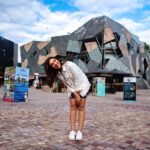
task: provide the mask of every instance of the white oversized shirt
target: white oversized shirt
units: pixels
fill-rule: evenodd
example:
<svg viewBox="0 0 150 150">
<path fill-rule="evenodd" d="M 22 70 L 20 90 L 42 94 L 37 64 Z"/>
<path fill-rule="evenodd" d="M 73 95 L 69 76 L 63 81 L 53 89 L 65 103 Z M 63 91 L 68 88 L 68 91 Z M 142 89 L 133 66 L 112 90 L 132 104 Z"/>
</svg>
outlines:
<svg viewBox="0 0 150 150">
<path fill-rule="evenodd" d="M 91 85 L 86 76 L 80 68 L 74 63 L 70 61 L 65 62 L 62 66 L 62 71 L 57 74 L 57 76 L 66 86 L 67 87 L 68 97 L 70 97 L 72 92 L 79 91 L 80 95 L 84 97 L 87 93 L 88 92 Z"/>
</svg>

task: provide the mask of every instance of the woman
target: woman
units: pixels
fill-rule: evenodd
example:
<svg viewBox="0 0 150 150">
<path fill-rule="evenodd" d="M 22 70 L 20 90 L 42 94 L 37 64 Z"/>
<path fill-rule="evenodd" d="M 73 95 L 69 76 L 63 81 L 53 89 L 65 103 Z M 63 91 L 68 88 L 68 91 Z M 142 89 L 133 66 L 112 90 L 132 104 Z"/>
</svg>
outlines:
<svg viewBox="0 0 150 150">
<path fill-rule="evenodd" d="M 82 130 L 84 122 L 85 115 L 85 111 L 86 97 L 90 87 L 90 84 L 87 78 L 80 68 L 74 63 L 70 61 L 63 62 L 54 57 L 51 57 L 47 59 L 45 63 L 45 70 L 47 75 L 47 79 L 50 86 L 52 86 L 55 80 L 58 78 L 66 85 L 69 99 L 70 101 L 70 120 L 71 130 L 69 134 L 69 139 L 72 140 L 82 140 L 83 138 Z M 76 115 L 78 111 L 78 128 L 76 133 L 76 130 L 75 126 L 76 120 Z"/>
</svg>

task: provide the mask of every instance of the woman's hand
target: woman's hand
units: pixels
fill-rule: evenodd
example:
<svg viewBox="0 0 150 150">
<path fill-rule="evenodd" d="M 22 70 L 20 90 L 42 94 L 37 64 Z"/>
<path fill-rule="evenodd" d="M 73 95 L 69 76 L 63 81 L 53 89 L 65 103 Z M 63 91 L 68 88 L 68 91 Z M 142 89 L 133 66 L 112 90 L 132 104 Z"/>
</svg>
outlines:
<svg viewBox="0 0 150 150">
<path fill-rule="evenodd" d="M 77 106 L 79 106 L 81 101 L 81 98 L 79 93 L 77 92 L 73 92 L 73 94 L 75 98 Z"/>
</svg>

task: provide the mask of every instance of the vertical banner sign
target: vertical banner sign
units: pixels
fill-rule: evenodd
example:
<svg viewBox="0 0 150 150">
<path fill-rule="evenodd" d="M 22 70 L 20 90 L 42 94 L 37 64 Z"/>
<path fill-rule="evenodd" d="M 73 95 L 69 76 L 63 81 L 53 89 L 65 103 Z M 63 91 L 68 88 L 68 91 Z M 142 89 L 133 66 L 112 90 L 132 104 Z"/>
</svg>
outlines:
<svg viewBox="0 0 150 150">
<path fill-rule="evenodd" d="M 136 77 L 124 77 L 124 82 L 123 86 L 124 92 L 124 100 L 128 100 L 135 101 L 136 99 Z"/>
<path fill-rule="evenodd" d="M 105 96 L 105 78 L 103 77 L 97 77 L 96 83 L 98 84 L 96 84 L 97 88 L 97 96 Z"/>
<path fill-rule="evenodd" d="M 26 68 L 16 67 L 15 81 L 14 92 L 15 92 L 14 99 L 15 102 L 21 102 L 26 101 L 27 95 L 28 95 L 28 91 L 29 75 L 29 69 Z"/>
<path fill-rule="evenodd" d="M 8 67 L 5 69 L 4 82 L 3 97 L 3 101 L 12 102 L 22 102 L 26 101 L 26 100 L 28 96 L 28 90 L 29 74 L 29 69 L 25 68 L 17 67 Z"/>
<path fill-rule="evenodd" d="M 5 70 L 4 77 L 4 81 L 3 96 L 3 101 L 12 102 L 14 101 L 14 90 L 15 76 L 15 67 L 6 67 Z"/>
</svg>

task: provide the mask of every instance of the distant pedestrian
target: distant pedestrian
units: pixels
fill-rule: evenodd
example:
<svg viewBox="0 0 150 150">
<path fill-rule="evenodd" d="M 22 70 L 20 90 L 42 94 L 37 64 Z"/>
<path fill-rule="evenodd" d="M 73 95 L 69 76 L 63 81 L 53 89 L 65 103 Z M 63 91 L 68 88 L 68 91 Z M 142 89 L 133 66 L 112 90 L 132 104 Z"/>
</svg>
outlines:
<svg viewBox="0 0 150 150">
<path fill-rule="evenodd" d="M 65 85 L 67 88 L 68 95 L 70 102 L 70 122 L 71 130 L 69 134 L 69 139 L 72 140 L 81 140 L 83 139 L 83 135 L 82 130 L 84 122 L 85 116 L 85 110 L 86 98 L 89 91 L 91 85 L 90 84 L 86 76 L 80 68 L 74 63 L 70 61 L 66 61 L 64 62 L 54 57 L 51 57 L 47 59 L 45 63 L 45 70 L 47 75 L 47 79 L 50 86 L 52 86 L 54 82 L 57 78 L 61 80 Z M 76 121 L 76 117 L 78 111 L 78 128 L 76 131 L 76 125 L 75 127 Z"/>
</svg>

